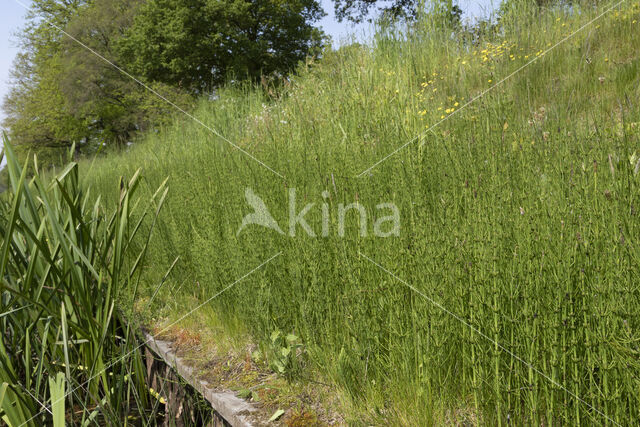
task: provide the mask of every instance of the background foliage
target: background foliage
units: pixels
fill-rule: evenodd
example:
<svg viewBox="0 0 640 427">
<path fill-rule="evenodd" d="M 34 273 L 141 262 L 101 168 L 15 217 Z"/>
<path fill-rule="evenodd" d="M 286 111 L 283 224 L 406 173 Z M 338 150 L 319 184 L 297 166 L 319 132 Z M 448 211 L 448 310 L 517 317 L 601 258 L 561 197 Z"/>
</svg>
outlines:
<svg viewBox="0 0 640 427">
<path fill-rule="evenodd" d="M 133 74 L 139 81 L 187 111 L 192 107 L 194 95 L 210 94 L 227 78 L 259 80 L 263 76 L 280 78 L 294 68 L 300 60 L 320 52 L 324 35 L 311 25 L 324 15 L 316 0 L 205 1 L 183 0 L 90 0 L 33 0 L 28 23 L 20 35 L 21 52 L 15 63 L 12 88 L 4 103 L 6 117 L 3 126 L 9 129 L 11 139 L 19 154 L 24 156 L 29 149 L 37 152 L 43 165 L 59 163 L 68 148 L 75 145 L 78 154 L 90 154 L 105 146 L 121 148 L 132 142 L 136 133 L 156 128 L 171 119 L 174 108 L 120 70 Z M 88 48 L 101 56 L 89 53 Z"/>
<path fill-rule="evenodd" d="M 545 54 L 547 50 L 600 14 L 610 3 L 596 8 L 589 2 L 570 8 L 525 8 L 475 32 L 447 27 L 426 15 L 408 32 L 392 27 L 381 27 L 372 46 L 348 46 L 325 56 L 320 63 L 304 68 L 272 99 L 252 87 L 225 87 L 216 101 L 201 100 L 195 115 L 284 176 L 283 180 L 195 123 L 183 120 L 148 138 L 128 154 L 105 158 L 85 173 L 109 199 L 116 195 L 108 186 L 115 174 L 142 168 L 154 186 L 169 175 L 172 188 L 161 219 L 159 240 L 153 242 L 146 276 L 152 283 L 179 253 L 180 261 L 157 297 L 148 319 L 160 326 L 212 296 L 281 250 L 283 255 L 212 301 L 217 317 L 248 326 L 256 340 L 269 343 L 274 329 L 294 334 L 304 346 L 310 364 L 345 396 L 343 410 L 352 422 L 422 425 L 450 423 L 515 424 L 633 424 L 638 418 L 639 359 L 638 216 L 640 132 L 640 58 L 638 54 L 639 2 L 627 2 Z M 329 191 L 330 236 L 311 238 L 301 232 L 293 239 L 257 226 L 236 234 L 244 215 L 251 212 L 243 197 L 248 186 L 261 197 L 283 229 L 288 222 L 288 188 L 296 187 L 299 207 L 314 202 L 306 220 L 319 232 L 324 191 Z M 394 202 L 402 212 L 401 236 L 382 239 L 361 236 L 358 216 L 349 212 L 345 238 L 337 237 L 337 204 L 357 201 L 366 208 L 371 226 L 379 202 Z M 419 134 L 415 141 L 364 175 L 357 175 Z M 454 318 L 408 287 L 405 282 L 460 317 Z M 493 340 L 528 362 L 531 367 L 503 351 Z M 372 258 L 402 280 L 380 269 L 360 254 Z M 522 66 L 517 74 L 488 90 Z M 486 91 L 484 96 L 463 108 L 467 102 Z M 484 338 L 458 319 L 482 331 Z"/>
</svg>

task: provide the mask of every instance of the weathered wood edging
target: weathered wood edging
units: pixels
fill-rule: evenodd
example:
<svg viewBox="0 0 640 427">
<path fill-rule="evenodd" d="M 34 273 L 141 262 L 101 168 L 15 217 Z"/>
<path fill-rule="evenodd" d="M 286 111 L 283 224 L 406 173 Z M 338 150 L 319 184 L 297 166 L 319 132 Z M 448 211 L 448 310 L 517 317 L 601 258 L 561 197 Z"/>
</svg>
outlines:
<svg viewBox="0 0 640 427">
<path fill-rule="evenodd" d="M 213 390 L 212 386 L 207 381 L 198 379 L 197 374 L 194 369 L 186 364 L 173 350 L 170 342 L 157 339 L 148 333 L 144 333 L 147 348 L 163 360 L 165 364 L 171 368 L 186 382 L 204 397 L 211 405 L 213 409 L 224 421 L 214 422 L 214 425 L 223 425 L 225 422 L 234 427 L 253 427 L 258 425 L 253 421 L 259 410 L 250 403 L 238 397 L 233 393 L 229 391 L 222 392 Z M 149 371 L 151 365 L 147 364 Z"/>
</svg>

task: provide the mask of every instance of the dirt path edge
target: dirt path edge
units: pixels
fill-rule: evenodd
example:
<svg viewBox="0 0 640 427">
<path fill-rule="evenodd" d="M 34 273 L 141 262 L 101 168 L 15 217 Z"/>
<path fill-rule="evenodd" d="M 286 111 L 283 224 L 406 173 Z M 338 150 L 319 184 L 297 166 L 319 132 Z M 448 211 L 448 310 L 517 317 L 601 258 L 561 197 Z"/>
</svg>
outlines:
<svg viewBox="0 0 640 427">
<path fill-rule="evenodd" d="M 260 424 L 255 422 L 255 416 L 258 415 L 258 409 L 250 403 L 238 397 L 232 391 L 215 391 L 210 384 L 206 381 L 199 379 L 194 369 L 186 364 L 175 352 L 172 347 L 170 342 L 158 339 L 147 333 L 145 333 L 146 346 L 158 356 L 190 385 L 200 393 L 211 405 L 214 410 L 228 423 L 234 427 L 255 427 Z"/>
</svg>

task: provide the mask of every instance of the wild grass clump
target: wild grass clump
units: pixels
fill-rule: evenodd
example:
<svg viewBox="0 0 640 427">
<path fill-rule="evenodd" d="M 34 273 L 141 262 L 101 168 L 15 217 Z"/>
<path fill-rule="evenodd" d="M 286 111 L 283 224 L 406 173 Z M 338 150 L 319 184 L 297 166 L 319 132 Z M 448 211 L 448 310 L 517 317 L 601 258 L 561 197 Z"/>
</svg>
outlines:
<svg viewBox="0 0 640 427">
<path fill-rule="evenodd" d="M 406 33 L 385 29 L 367 46 L 347 46 L 326 55 L 319 63 L 307 64 L 270 97 L 259 89 L 232 87 L 220 90 L 217 101 L 202 100 L 196 117 L 285 177 L 278 176 L 187 118 L 147 138 L 124 153 L 100 159 L 85 171 L 88 180 L 109 200 L 118 196 L 111 187 L 116 176 L 142 168 L 152 189 L 170 175 L 171 188 L 145 268 L 145 283 L 155 283 L 179 254 L 180 262 L 155 297 L 148 319 L 160 324 L 205 301 L 281 250 L 282 255 L 211 301 L 218 317 L 243 321 L 258 341 L 268 342 L 272 331 L 291 332 L 302 340 L 309 363 L 332 379 L 350 400 L 352 421 L 420 425 L 454 420 L 486 424 L 633 424 L 640 416 L 638 346 L 639 211 L 640 97 L 640 6 L 629 1 L 590 23 L 612 4 L 574 4 L 531 14 L 510 12 L 492 29 L 472 38 L 426 21 Z M 249 208 L 244 198 L 246 187 L 261 197 L 286 235 L 255 226 L 236 233 Z M 372 231 L 379 203 L 394 203 L 401 212 L 401 235 L 378 239 Z M 298 226 L 295 237 L 288 236 L 289 189 L 296 188 L 297 212 L 307 203 L 315 203 L 305 218 L 318 236 L 310 237 Z M 361 217 L 349 210 L 345 237 L 338 235 L 338 204 L 355 202 L 366 208 L 368 233 L 361 236 Z M 329 209 L 328 236 L 322 238 L 323 204 Z M 143 303 L 156 295 L 155 285 L 142 290 Z M 383 162 L 378 162 L 408 142 L 412 141 Z M 396 278 L 360 254 L 375 260 Z"/>
<path fill-rule="evenodd" d="M 123 420 L 143 424 L 153 423 L 158 416 L 159 402 L 151 396 L 145 382 L 146 373 L 135 332 L 128 320 L 133 311 L 118 300 L 124 290 L 135 296 L 138 280 L 137 270 L 144 257 L 144 249 L 133 254 L 130 245 L 142 222 L 132 220 L 132 213 L 145 218 L 135 194 L 140 181 L 139 174 L 119 183 L 119 195 L 112 214 L 105 211 L 99 198 L 93 204 L 91 195 L 80 186 L 77 163 L 70 163 L 59 173 L 47 179 L 38 173 L 38 165 L 34 159 L 34 176 L 27 178 L 27 168 L 18 163 L 10 145 L 5 141 L 9 182 L 8 194 L 2 196 L 0 227 L 3 243 L 0 255 L 0 304 L 1 308 L 0 367 L 0 419 L 8 426 L 122 424 Z M 161 204 L 161 190 L 152 202 Z"/>
</svg>

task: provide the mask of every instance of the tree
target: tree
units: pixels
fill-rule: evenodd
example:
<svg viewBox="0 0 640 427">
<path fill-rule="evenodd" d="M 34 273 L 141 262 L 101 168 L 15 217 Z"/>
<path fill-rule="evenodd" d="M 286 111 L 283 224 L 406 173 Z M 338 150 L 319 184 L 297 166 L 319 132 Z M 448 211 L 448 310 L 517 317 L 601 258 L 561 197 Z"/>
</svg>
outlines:
<svg viewBox="0 0 640 427">
<path fill-rule="evenodd" d="M 17 55 L 11 74 L 11 88 L 3 103 L 4 116 L 3 127 L 7 128 L 18 153 L 22 154 L 34 148 L 42 160 L 49 163 L 54 161 L 57 149 L 70 147 L 76 141 L 82 141 L 86 135 L 84 122 L 71 114 L 59 86 L 63 70 L 59 53 L 62 34 L 50 25 L 43 25 L 44 21 L 63 28 L 74 14 L 85 2 L 78 0 L 34 0 L 28 16 L 28 21 L 19 38 L 21 52 Z"/>
<path fill-rule="evenodd" d="M 131 139 L 134 132 L 145 129 L 152 123 L 158 124 L 166 116 L 172 107 L 123 74 L 105 60 L 117 65 L 120 61 L 116 47 L 118 41 L 132 22 L 136 7 L 141 1 L 113 0 L 78 1 L 66 0 L 34 0 L 27 24 L 19 37 L 21 52 L 13 65 L 11 89 L 2 106 L 6 114 L 4 125 L 19 155 L 33 150 L 46 164 L 57 163 L 68 147 L 75 146 L 78 153 L 94 150 L 98 146 L 114 144 L 120 146 Z M 160 83 L 146 82 L 150 86 L 185 108 L 191 100 L 190 96 Z M 89 51 L 87 47 L 99 53 L 101 58 Z"/>
<path fill-rule="evenodd" d="M 20 36 L 21 52 L 14 65 L 12 87 L 3 105 L 6 115 L 3 124 L 18 152 L 33 150 L 47 157 L 46 163 L 54 162 L 63 148 L 74 145 L 79 152 L 88 152 L 104 145 L 121 146 L 132 139 L 134 134 L 166 121 L 173 107 L 146 89 L 150 88 L 184 109 L 190 108 L 194 96 L 223 83 L 227 76 L 257 79 L 263 75 L 280 75 L 293 69 L 300 60 L 320 50 L 323 34 L 311 25 L 325 14 L 315 0 L 34 0 L 27 24 Z"/>
<path fill-rule="evenodd" d="M 453 4 L 453 0 L 394 0 L 382 2 L 374 0 L 334 0 L 335 8 L 335 14 L 338 21 L 348 20 L 355 23 L 359 23 L 367 20 L 371 21 L 371 12 L 376 11 L 386 18 L 412 20 L 418 16 L 421 8 L 429 9 L 431 13 L 434 13 L 444 17 L 446 22 L 459 23 L 463 11 L 458 6 Z M 380 8 L 375 6 L 380 3 L 384 4 Z"/>
<path fill-rule="evenodd" d="M 334 0 L 335 6 L 335 16 L 340 23 L 346 19 L 354 23 L 359 23 L 366 20 L 371 21 L 370 15 L 372 10 L 376 10 L 382 14 L 394 18 L 404 18 L 416 16 L 418 6 L 420 2 L 417 0 L 392 0 L 389 5 L 386 1 L 384 6 L 376 8 L 376 5 L 381 2 L 374 0 Z"/>
<path fill-rule="evenodd" d="M 133 24 L 120 44 L 121 54 L 130 70 L 152 81 L 158 81 L 184 88 L 196 93 L 221 84 L 230 74 L 237 78 L 257 79 L 262 75 L 290 72 L 305 56 L 319 51 L 322 43 L 322 33 L 311 25 L 325 14 L 316 0 L 149 0 L 139 10 Z"/>
<path fill-rule="evenodd" d="M 152 124 L 159 124 L 168 116 L 173 107 L 121 71 L 124 65 L 119 47 L 119 43 L 133 23 L 138 7 L 144 2 L 141 0 L 98 0 L 81 10 L 67 23 L 66 32 L 73 38 L 67 37 L 62 45 L 64 60 L 64 72 L 60 82 L 60 86 L 72 113 L 77 117 L 83 117 L 87 119 L 94 134 L 119 146 L 131 140 L 134 133 L 146 129 Z M 184 93 L 167 85 L 145 79 L 145 86 L 150 87 L 183 108 L 188 108 L 191 99 Z M 99 56 L 88 51 L 87 47 L 100 54 Z"/>
</svg>

